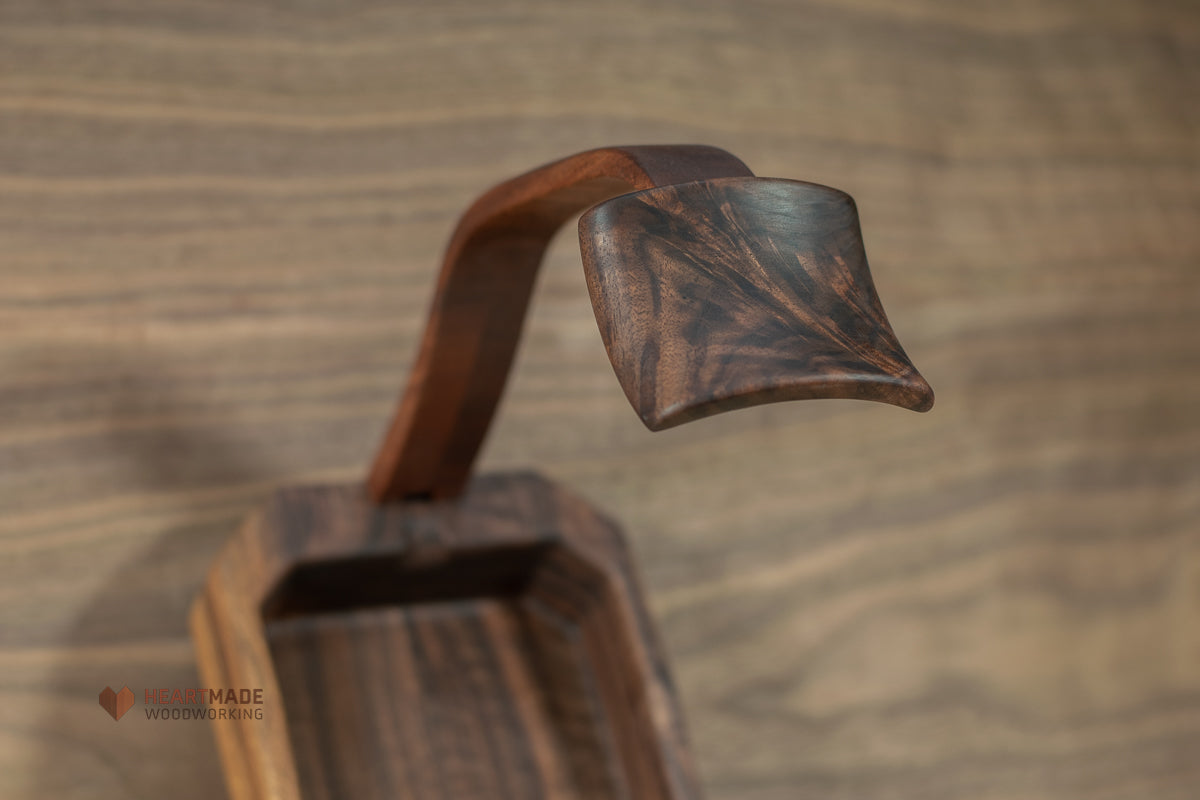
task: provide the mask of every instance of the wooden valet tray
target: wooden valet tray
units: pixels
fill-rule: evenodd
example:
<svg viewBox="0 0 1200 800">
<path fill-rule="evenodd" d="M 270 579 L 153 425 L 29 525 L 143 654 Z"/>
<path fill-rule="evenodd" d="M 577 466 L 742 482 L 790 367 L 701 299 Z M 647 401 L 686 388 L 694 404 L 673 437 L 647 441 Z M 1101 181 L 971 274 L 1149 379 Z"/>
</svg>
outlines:
<svg viewBox="0 0 1200 800">
<path fill-rule="evenodd" d="M 191 613 L 193 633 L 204 686 L 264 690 L 263 719 L 218 719 L 217 738 L 231 797 L 300 800 L 395 798 L 467 800 L 505 798 L 657 800 L 698 797 L 678 704 L 620 532 L 583 502 L 533 474 L 479 477 L 457 501 L 373 505 L 359 486 L 284 489 L 223 548 Z"/>
</svg>

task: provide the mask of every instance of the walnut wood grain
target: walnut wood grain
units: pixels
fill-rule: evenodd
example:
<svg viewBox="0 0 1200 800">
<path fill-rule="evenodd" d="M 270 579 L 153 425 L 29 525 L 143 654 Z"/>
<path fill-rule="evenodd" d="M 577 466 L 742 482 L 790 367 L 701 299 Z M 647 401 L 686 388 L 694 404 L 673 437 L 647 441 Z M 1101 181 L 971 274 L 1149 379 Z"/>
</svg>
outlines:
<svg viewBox="0 0 1200 800">
<path fill-rule="evenodd" d="M 831 188 L 798 181 L 732 178 L 689 183 L 626 194 L 596 206 L 579 220 L 584 270 L 603 341 L 627 397 L 649 429 L 658 430 L 727 410 L 783 400 L 826 398 L 869 399 L 925 412 L 933 405 L 933 391 L 906 356 L 887 321 L 868 269 L 856 207 L 849 195 Z"/>
<path fill-rule="evenodd" d="M 630 190 L 708 178 L 752 175 L 741 161 L 720 149 L 703 146 L 641 146 L 604 148 L 577 154 L 506 181 L 480 197 L 462 217 L 448 246 L 426 330 L 409 383 L 367 480 L 372 496 L 379 501 L 409 497 L 443 498 L 455 495 L 462 489 L 488 428 L 509 373 L 536 274 L 551 237 L 568 218 L 597 201 Z"/>
<path fill-rule="evenodd" d="M 762 174 L 804 178 L 846 189 L 859 201 L 872 273 L 896 333 L 938 393 L 936 414 L 840 401 L 759 406 L 651 435 L 630 410 L 598 338 L 571 231 L 548 249 L 514 371 L 478 466 L 486 471 L 530 465 L 621 515 L 683 698 L 706 798 L 713 800 L 1148 800 L 1196 800 L 1200 787 L 1200 307 L 1200 151 L 1195 104 L 1200 5 L 1176 0 L 1064 0 L 1017 4 L 795 0 L 378 3 L 162 2 L 151 0 L 4 0 L 0 9 L 0 791 L 4 800 L 215 800 L 226 795 L 210 724 L 145 720 L 143 688 L 199 686 L 186 611 L 229 533 L 279 485 L 356 482 L 374 453 L 418 348 L 438 261 L 459 214 L 483 188 L 562 154 L 611 142 L 709 141 L 732 151 Z M 106 686 L 135 690 L 139 703 L 115 723 L 95 697 Z"/>
<path fill-rule="evenodd" d="M 282 700 L 269 719 L 216 720 L 218 741 L 235 800 L 370 798 L 606 800 L 685 800 L 698 796 L 677 704 L 617 531 L 584 506 L 537 479 L 493 479 L 473 485 L 471 494 L 455 502 L 505 382 L 540 253 L 561 221 L 623 174 L 629 183 L 687 180 L 616 197 L 588 213 L 579 225 L 593 306 L 617 377 L 645 423 L 654 430 L 731 408 L 782 399 L 855 396 L 926 410 L 933 394 L 897 344 L 870 280 L 853 202 L 841 192 L 798 182 L 739 177 L 696 180 L 687 176 L 740 169 L 724 151 L 696 147 L 597 150 L 552 164 L 494 189 L 467 212 L 451 245 L 416 372 L 373 472 L 375 502 L 422 485 L 421 498 L 370 506 L 355 488 L 285 491 L 218 558 L 192 616 L 201 675 L 213 685 L 257 689 Z"/>
<path fill-rule="evenodd" d="M 464 214 L 449 245 L 421 349 L 400 406 L 367 480 L 375 500 L 453 497 L 463 486 L 492 418 L 512 362 L 536 272 L 549 239 L 567 217 L 600 199 L 635 188 L 585 215 L 579 230 L 593 307 L 617 377 L 643 421 L 652 431 L 722 411 L 773 401 L 824 397 L 872 399 L 923 411 L 931 407 L 934 394 L 896 342 L 870 278 L 854 203 L 845 193 L 811 184 L 754 178 L 742 162 L 720 149 L 695 146 L 616 147 L 584 152 L 524 174 L 489 191 Z"/>
<path fill-rule="evenodd" d="M 458 502 L 370 505 L 358 485 L 284 490 L 223 549 L 191 614 L 201 676 L 207 685 L 261 688 L 268 701 L 263 719 L 214 721 L 229 791 L 234 800 L 410 799 L 683 800 L 699 797 L 681 716 L 666 665 L 619 531 L 581 501 L 533 475 L 494 475 L 476 480 Z"/>
</svg>

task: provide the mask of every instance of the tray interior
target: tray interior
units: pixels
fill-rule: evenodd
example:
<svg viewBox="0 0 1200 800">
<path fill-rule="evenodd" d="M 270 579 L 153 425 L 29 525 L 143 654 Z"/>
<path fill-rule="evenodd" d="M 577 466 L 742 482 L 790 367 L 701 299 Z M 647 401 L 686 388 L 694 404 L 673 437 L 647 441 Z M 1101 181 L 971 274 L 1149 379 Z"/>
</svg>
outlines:
<svg viewBox="0 0 1200 800">
<path fill-rule="evenodd" d="M 540 546 L 473 551 L 431 564 L 410 564 L 400 557 L 365 557 L 297 568 L 264 605 L 266 633 L 285 708 L 300 785 L 307 800 L 332 798 L 589 799 L 627 798 L 654 768 L 646 759 L 644 724 L 628 707 L 640 689 L 630 655 L 629 633 L 609 584 L 597 570 L 560 548 Z"/>
</svg>

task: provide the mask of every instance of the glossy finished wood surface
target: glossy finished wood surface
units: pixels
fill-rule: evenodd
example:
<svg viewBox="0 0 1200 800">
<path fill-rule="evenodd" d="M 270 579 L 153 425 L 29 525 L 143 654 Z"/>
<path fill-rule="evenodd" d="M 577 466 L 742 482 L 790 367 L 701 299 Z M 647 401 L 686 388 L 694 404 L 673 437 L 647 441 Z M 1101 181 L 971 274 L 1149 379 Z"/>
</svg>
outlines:
<svg viewBox="0 0 1200 800">
<path fill-rule="evenodd" d="M 275 701 L 257 718 L 212 721 L 233 800 L 407 799 L 692 800 L 700 795 L 673 684 L 620 531 L 581 501 L 534 474 L 477 477 L 455 501 L 374 505 L 359 484 L 283 489 L 221 550 L 191 615 L 201 679 L 206 686 L 256 687 Z"/>
<path fill-rule="evenodd" d="M 277 697 L 269 722 L 256 715 L 214 722 L 228 787 L 235 800 L 279 800 L 406 797 L 684 800 L 699 797 L 681 713 L 619 533 L 578 502 L 539 479 L 483 479 L 464 484 L 507 377 L 536 271 L 553 232 L 581 203 L 611 193 L 613 180 L 632 189 L 586 212 L 579 226 L 584 266 L 596 318 L 617 377 L 643 421 L 652 431 L 724 411 L 785 399 L 862 398 L 927 411 L 934 395 L 897 343 L 872 284 L 852 198 L 825 186 L 753 177 L 735 156 L 700 145 L 598 149 L 568 157 L 503 183 L 477 201 L 460 221 L 448 250 L 418 361 L 366 487 L 283 491 L 222 550 L 191 613 L 192 632 L 204 684 Z M 99 703 L 118 719 L 116 696 L 106 687 Z"/>
<path fill-rule="evenodd" d="M 376 502 L 454 498 L 466 483 L 508 378 L 536 275 L 551 237 L 567 218 L 581 210 L 580 242 L 593 310 L 618 380 L 644 423 L 653 431 L 724 411 L 780 400 L 826 398 L 873 399 L 923 411 L 932 407 L 933 392 L 896 341 L 871 280 L 853 200 L 843 192 L 807 183 L 756 178 L 734 155 L 706 145 L 614 146 L 572 155 L 517 176 L 487 191 L 463 215 L 448 246 L 418 357 L 367 481 Z"/>
<path fill-rule="evenodd" d="M 142 691 L 198 683 L 185 615 L 210 563 L 237 524 L 281 485 L 361 481 L 414 361 L 442 251 L 461 212 L 484 188 L 563 154 L 617 142 L 709 142 L 740 156 L 760 175 L 805 179 L 847 190 L 857 201 L 874 280 L 898 338 L 939 394 L 934 413 L 835 400 L 753 407 L 651 435 L 630 411 L 599 340 L 572 233 L 553 242 L 533 296 L 525 339 L 480 464 L 485 471 L 531 466 L 617 516 L 629 536 L 683 701 L 705 796 L 713 800 L 896 800 L 1195 800 L 1200 782 L 1200 270 L 1200 121 L 1195 104 L 1200 21 L 1193 3 L 1025 1 L 998 7 L 937 2 L 477 3 L 414 4 L 6 0 L 0 4 L 0 794 L 7 800 L 222 797 L 222 777 L 209 724 L 146 721 Z M 115 723 L 96 696 L 128 684 L 138 703 Z"/>
<path fill-rule="evenodd" d="M 371 470 L 367 486 L 375 500 L 440 499 L 456 496 L 465 485 L 508 378 L 536 276 L 552 236 L 569 217 L 615 194 L 713 178 L 751 176 L 751 171 L 737 157 L 709 145 L 607 147 L 568 156 L 505 181 L 479 197 L 459 220 L 447 248 L 422 343 L 399 406 Z"/>
<path fill-rule="evenodd" d="M 585 272 L 602 339 L 626 396 L 650 430 L 660 430 L 725 411 L 781 400 L 848 398 L 874 400 L 925 412 L 933 405 L 933 392 L 896 340 L 871 279 L 854 201 L 837 189 L 789 180 L 726 178 L 649 189 L 611 199 L 584 214 L 579 227 Z"/>
</svg>

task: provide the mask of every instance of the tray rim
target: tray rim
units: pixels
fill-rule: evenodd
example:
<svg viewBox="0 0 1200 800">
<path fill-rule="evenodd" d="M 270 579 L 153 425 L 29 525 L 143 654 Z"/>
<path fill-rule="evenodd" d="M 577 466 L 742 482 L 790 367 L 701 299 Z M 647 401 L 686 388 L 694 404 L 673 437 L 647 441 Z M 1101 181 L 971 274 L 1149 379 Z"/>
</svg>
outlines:
<svg viewBox="0 0 1200 800">
<path fill-rule="evenodd" d="M 654 746 L 638 748 L 638 762 L 648 758 L 654 774 L 635 796 L 687 800 L 701 797 L 682 712 L 662 648 L 645 603 L 627 544 L 615 523 L 578 497 L 532 472 L 491 473 L 474 479 L 460 498 L 439 502 L 372 504 L 359 483 L 279 488 L 263 508 L 250 515 L 217 555 L 188 616 L 201 679 L 210 686 L 255 686 L 277 702 L 261 720 L 213 719 L 212 723 L 228 790 L 232 800 L 302 800 L 303 796 L 292 750 L 282 693 L 273 664 L 262 604 L 295 569 L 348 558 L 405 556 L 415 563 L 434 563 L 475 548 L 549 545 L 562 548 L 600 573 L 611 594 L 612 611 L 629 644 L 638 692 L 634 712 L 644 722 Z"/>
</svg>

